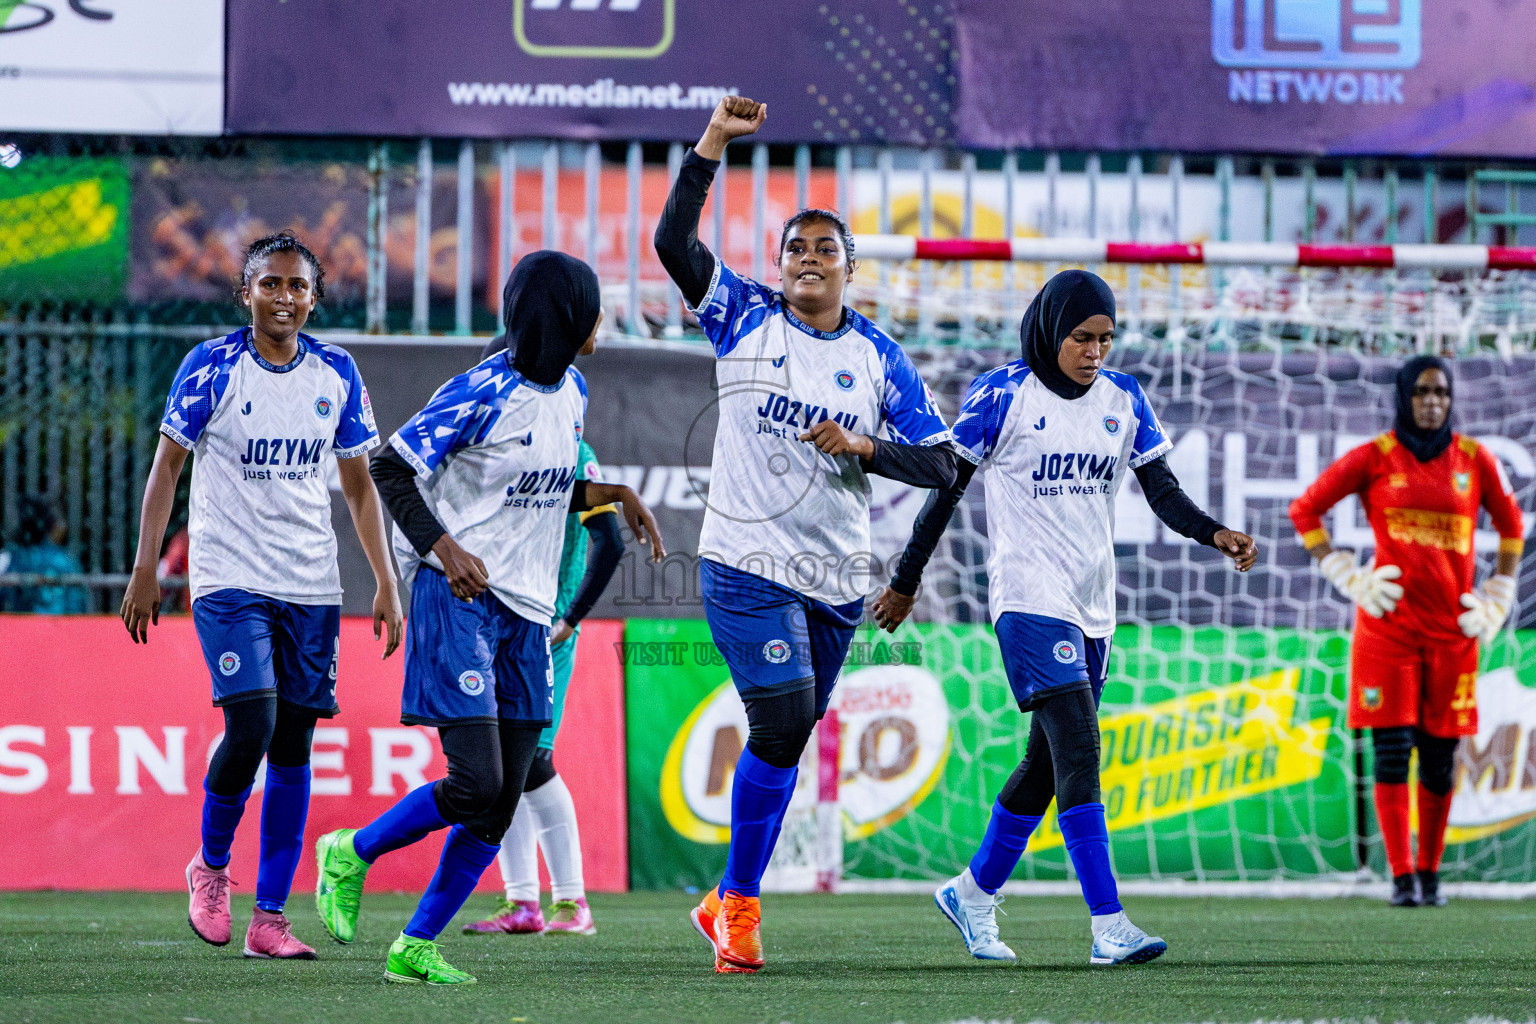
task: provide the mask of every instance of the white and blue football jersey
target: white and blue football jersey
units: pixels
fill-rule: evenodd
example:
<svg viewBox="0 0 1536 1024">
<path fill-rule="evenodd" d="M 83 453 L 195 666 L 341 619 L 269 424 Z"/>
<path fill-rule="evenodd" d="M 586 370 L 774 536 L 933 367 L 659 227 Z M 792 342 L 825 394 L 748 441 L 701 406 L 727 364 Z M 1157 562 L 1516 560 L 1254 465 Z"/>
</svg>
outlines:
<svg viewBox="0 0 1536 1024">
<path fill-rule="evenodd" d="M 1135 377 L 1104 368 L 1084 396 L 1068 401 L 1052 393 L 1020 359 L 977 377 L 967 391 L 953 431 L 961 454 L 986 470 L 985 495 L 991 551 L 988 558 L 989 602 L 994 623 L 1004 612 L 1030 613 L 1074 623 L 1090 638 L 1109 637 L 1115 626 L 1115 568 L 1113 546 L 1115 498 L 1128 468 L 1133 470 L 1167 453 L 1172 447 Z"/>
<path fill-rule="evenodd" d="M 300 333 L 296 359 L 281 367 L 270 364 L 258 354 L 248 328 L 198 345 L 184 357 L 172 385 L 160 431 L 194 453 L 189 504 L 189 575 L 193 599 L 220 589 L 234 588 L 298 604 L 340 604 L 342 596 L 328 482 L 335 458 L 359 457 L 380 444 L 366 388 L 349 353 Z"/>
<path fill-rule="evenodd" d="M 577 468 L 587 397 L 585 379 L 572 366 L 557 385 L 545 386 L 529 381 L 510 366 L 506 352 L 497 352 L 443 385 L 424 408 L 391 437 L 390 444 L 418 472 L 417 487 L 438 520 L 462 547 L 485 562 L 491 591 L 516 614 L 538 624 L 550 625 L 555 612 L 560 554 Z M 407 587 L 423 562 L 441 572 L 441 561 L 431 551 L 422 559 L 396 525 L 392 544 Z"/>
<path fill-rule="evenodd" d="M 827 418 L 853 432 L 928 446 L 951 440 L 928 388 L 901 347 L 858 312 L 848 309 L 838 332 L 821 332 L 799 321 L 787 307 L 781 293 L 735 274 L 717 258 L 714 278 L 695 312 L 717 355 L 718 425 L 713 449 L 710 491 L 699 543 L 699 555 L 769 579 L 816 600 L 837 605 L 864 597 L 882 572 L 870 549 L 869 484 L 857 456 L 828 456 L 797 436 Z"/>
</svg>

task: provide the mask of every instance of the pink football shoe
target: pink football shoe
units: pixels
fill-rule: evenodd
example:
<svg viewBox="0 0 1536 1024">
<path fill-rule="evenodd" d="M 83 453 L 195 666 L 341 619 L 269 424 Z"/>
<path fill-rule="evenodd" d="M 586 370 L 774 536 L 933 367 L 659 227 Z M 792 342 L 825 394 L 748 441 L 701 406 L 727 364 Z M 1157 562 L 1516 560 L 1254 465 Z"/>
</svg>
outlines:
<svg viewBox="0 0 1536 1024">
<path fill-rule="evenodd" d="M 495 933 L 530 934 L 542 932 L 546 926 L 538 900 L 530 901 L 507 901 L 502 903 L 489 918 L 464 925 L 462 930 L 466 934 L 486 934 Z"/>
<path fill-rule="evenodd" d="M 195 933 L 206 942 L 218 946 L 227 945 L 231 938 L 231 905 L 230 890 L 231 882 L 227 866 L 217 869 L 210 868 L 204 861 L 201 848 L 185 870 L 189 896 L 188 921 Z"/>
<path fill-rule="evenodd" d="M 245 940 L 243 955 L 252 958 L 291 959 L 316 959 L 316 953 L 314 949 L 293 936 L 290 923 L 282 913 L 274 913 L 256 907 Z"/>
<path fill-rule="evenodd" d="M 596 929 L 588 903 L 584 896 L 573 900 L 556 901 L 553 906 L 551 919 L 544 929 L 545 934 L 565 934 L 588 935 L 595 934 Z"/>
</svg>

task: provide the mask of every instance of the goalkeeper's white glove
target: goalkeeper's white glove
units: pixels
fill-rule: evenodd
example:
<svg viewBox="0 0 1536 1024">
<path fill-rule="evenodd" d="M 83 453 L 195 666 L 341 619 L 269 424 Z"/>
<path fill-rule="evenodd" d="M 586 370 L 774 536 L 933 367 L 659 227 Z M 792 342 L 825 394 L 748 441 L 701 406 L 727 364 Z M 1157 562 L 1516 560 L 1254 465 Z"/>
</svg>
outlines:
<svg viewBox="0 0 1536 1024">
<path fill-rule="evenodd" d="M 1513 605 L 1517 590 L 1515 578 L 1507 575 L 1494 575 L 1486 579 L 1481 587 L 1461 596 L 1461 605 L 1469 610 L 1459 615 L 1457 622 L 1465 636 L 1481 638 L 1483 643 L 1491 643 L 1506 622 Z"/>
<path fill-rule="evenodd" d="M 1333 586 L 1372 617 L 1379 618 L 1393 611 L 1404 592 L 1402 586 L 1394 581 L 1402 576 L 1401 568 L 1394 565 L 1374 566 L 1374 562 L 1359 567 L 1354 552 L 1333 551 L 1320 560 L 1319 569 Z"/>
</svg>

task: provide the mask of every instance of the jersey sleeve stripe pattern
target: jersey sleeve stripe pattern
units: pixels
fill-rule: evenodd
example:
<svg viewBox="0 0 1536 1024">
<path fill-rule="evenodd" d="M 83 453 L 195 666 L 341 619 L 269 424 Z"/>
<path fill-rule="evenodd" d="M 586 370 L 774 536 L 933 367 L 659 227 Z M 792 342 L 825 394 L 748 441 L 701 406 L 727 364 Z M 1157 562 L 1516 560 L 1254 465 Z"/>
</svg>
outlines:
<svg viewBox="0 0 1536 1024">
<path fill-rule="evenodd" d="M 392 436 L 391 444 L 421 477 L 431 476 L 449 454 L 459 449 L 481 443 L 494 425 L 508 397 L 524 379 L 509 367 L 503 352 L 496 352 L 469 370 L 449 380 L 434 395 L 427 405 Z"/>
<path fill-rule="evenodd" d="M 743 339 L 753 332 L 777 311 L 789 315 L 779 294 L 757 282 L 737 274 L 716 257 L 715 268 L 708 291 L 694 312 L 702 329 L 711 342 L 718 357 L 728 356 Z"/>
<path fill-rule="evenodd" d="M 345 349 L 304 336 L 310 350 L 328 366 L 339 378 L 344 392 L 333 448 L 336 457 L 342 459 L 358 457 L 380 446 L 382 441 L 378 434 L 367 390 L 354 360 Z"/>
<path fill-rule="evenodd" d="M 892 339 L 861 314 L 848 309 L 847 317 L 851 325 L 874 345 L 880 356 L 885 382 L 881 405 L 881 412 L 885 427 L 893 440 L 903 443 L 931 446 L 953 440 L 953 435 L 942 419 L 931 391 L 904 350 Z"/>
<path fill-rule="evenodd" d="M 953 429 L 953 435 L 958 453 L 978 467 L 990 456 L 996 444 L 1010 407 L 1020 385 L 1030 375 L 1027 367 L 1021 360 L 1002 366 L 976 377 L 967 390 Z"/>
<path fill-rule="evenodd" d="M 187 353 L 178 369 L 170 390 L 160 432 L 188 450 L 194 447 L 228 387 L 231 370 L 245 345 L 243 328 L 224 337 L 203 342 Z"/>
</svg>

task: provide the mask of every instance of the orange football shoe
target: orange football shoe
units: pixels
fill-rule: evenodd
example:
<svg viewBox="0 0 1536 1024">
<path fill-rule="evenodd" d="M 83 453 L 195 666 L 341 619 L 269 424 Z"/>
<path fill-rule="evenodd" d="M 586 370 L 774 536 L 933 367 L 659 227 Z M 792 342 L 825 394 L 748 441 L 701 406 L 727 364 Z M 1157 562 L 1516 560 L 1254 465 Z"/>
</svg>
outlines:
<svg viewBox="0 0 1536 1024">
<path fill-rule="evenodd" d="M 701 903 L 690 912 L 690 919 L 697 932 L 708 941 L 715 956 L 715 968 L 718 973 L 752 973 L 743 968 L 737 967 L 721 959 L 715 935 L 716 921 L 722 909 L 722 902 L 718 894 L 717 887 L 712 886 L 708 890 Z"/>
<path fill-rule="evenodd" d="M 717 956 L 717 971 L 725 972 L 730 967 L 738 971 L 755 972 L 764 966 L 760 932 L 761 906 L 759 898 L 743 896 L 734 891 L 727 891 L 721 902 L 721 908 L 715 918 L 715 945 Z"/>
</svg>

